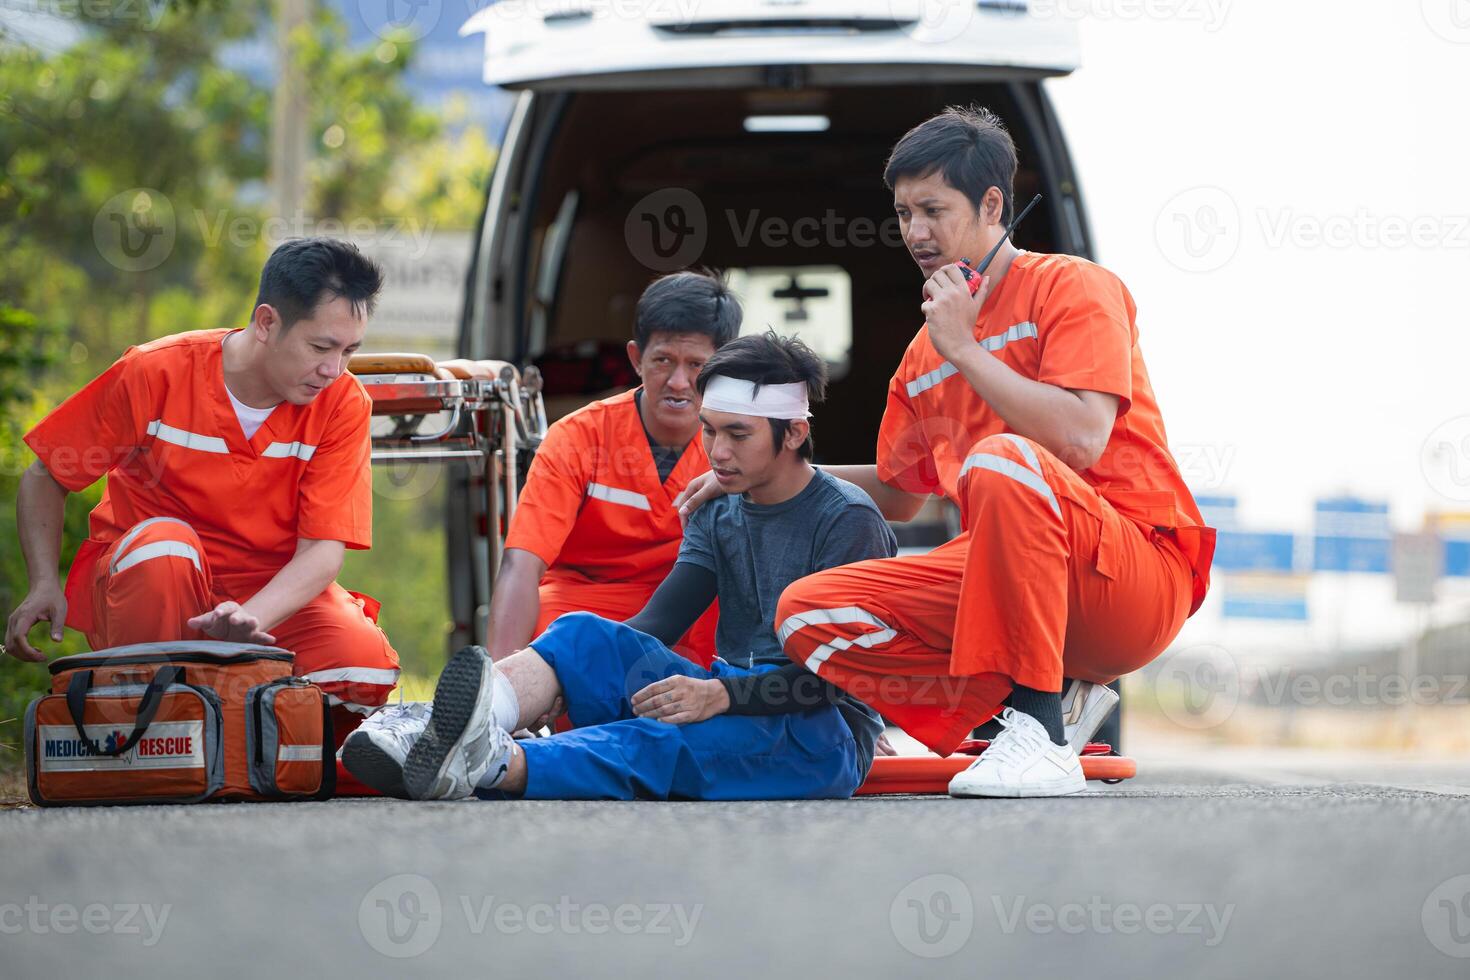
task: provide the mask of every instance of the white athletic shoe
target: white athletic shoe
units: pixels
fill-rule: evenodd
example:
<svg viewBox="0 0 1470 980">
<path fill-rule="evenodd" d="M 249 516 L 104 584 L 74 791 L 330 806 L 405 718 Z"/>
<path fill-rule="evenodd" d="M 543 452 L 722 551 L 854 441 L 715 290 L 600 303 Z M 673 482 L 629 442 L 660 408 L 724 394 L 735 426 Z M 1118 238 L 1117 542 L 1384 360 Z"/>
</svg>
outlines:
<svg viewBox="0 0 1470 980">
<path fill-rule="evenodd" d="M 1068 745 L 1057 745 L 1052 742 L 1041 722 L 1008 706 L 999 717 L 1003 729 L 973 764 L 953 777 L 949 785 L 949 795 L 959 797 L 1044 797 L 1070 795 L 1086 790 L 1086 782 L 1077 753 Z"/>
<path fill-rule="evenodd" d="M 1119 695 L 1108 686 L 1074 679 L 1062 694 L 1061 701 L 1065 735 L 1073 751 L 1080 754 L 1119 702 Z"/>
<path fill-rule="evenodd" d="M 469 798 L 491 767 L 507 768 L 514 748 L 512 736 L 492 723 L 493 680 L 496 668 L 483 647 L 466 646 L 454 654 L 439 677 L 435 691 L 432 714 L 423 733 L 415 741 L 404 763 L 404 781 L 408 796 L 421 800 L 449 800 Z"/>
<path fill-rule="evenodd" d="M 344 741 L 341 751 L 342 762 L 349 773 L 368 786 L 388 796 L 407 799 L 403 769 L 408 755 L 414 743 L 427 727 L 433 706 L 431 702 L 406 702 L 383 706 L 366 718 Z"/>
</svg>

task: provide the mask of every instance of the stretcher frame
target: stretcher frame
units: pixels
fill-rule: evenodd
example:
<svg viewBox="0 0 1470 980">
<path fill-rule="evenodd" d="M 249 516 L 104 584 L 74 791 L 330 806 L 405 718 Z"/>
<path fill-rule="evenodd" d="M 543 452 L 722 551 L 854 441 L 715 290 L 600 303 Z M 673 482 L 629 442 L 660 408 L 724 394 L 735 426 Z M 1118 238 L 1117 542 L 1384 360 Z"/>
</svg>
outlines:
<svg viewBox="0 0 1470 980">
<path fill-rule="evenodd" d="M 952 777 L 972 764 L 975 757 L 989 747 L 989 741 L 971 739 L 961 744 L 956 753 L 946 757 L 934 755 L 876 757 L 865 781 L 853 795 L 859 796 L 901 794 L 908 795 L 946 794 Z M 1116 754 L 1110 745 L 1103 743 L 1092 743 L 1084 747 L 1080 755 L 1084 777 L 1113 785 L 1136 775 L 1137 765 L 1135 759 Z"/>
<path fill-rule="evenodd" d="M 456 360 L 439 364 L 422 354 L 356 354 L 348 366 L 371 397 L 373 417 L 392 419 L 392 430 L 372 434 L 371 462 L 378 464 L 409 462 L 442 463 L 465 462 L 470 468 L 471 487 L 478 479 L 481 493 L 471 493 L 470 527 L 481 526 L 489 550 L 483 576 L 485 593 L 492 591 L 503 552 L 505 535 L 517 505 L 523 466 L 545 438 L 547 425 L 540 372 L 532 365 L 520 372 L 505 362 Z M 432 423 L 428 421 L 447 413 L 447 421 Z"/>
</svg>

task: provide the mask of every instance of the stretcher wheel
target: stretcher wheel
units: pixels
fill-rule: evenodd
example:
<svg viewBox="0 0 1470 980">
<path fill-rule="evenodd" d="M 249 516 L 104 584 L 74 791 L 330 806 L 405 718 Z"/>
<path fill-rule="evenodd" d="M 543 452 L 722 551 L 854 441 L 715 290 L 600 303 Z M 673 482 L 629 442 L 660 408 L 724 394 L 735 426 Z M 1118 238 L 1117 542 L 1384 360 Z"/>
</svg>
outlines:
<svg viewBox="0 0 1470 980">
<path fill-rule="evenodd" d="M 915 757 L 893 756 L 875 758 L 870 774 L 854 795 L 913 794 L 946 794 L 950 779 L 971 764 L 974 756 L 982 753 L 989 743 L 983 740 L 970 740 L 962 744 L 956 754 L 946 757 L 932 755 Z M 1114 754 L 1110 745 L 1095 743 L 1085 747 L 1080 757 L 1085 778 L 1113 784 L 1136 775 L 1137 765 L 1134 759 Z"/>
</svg>

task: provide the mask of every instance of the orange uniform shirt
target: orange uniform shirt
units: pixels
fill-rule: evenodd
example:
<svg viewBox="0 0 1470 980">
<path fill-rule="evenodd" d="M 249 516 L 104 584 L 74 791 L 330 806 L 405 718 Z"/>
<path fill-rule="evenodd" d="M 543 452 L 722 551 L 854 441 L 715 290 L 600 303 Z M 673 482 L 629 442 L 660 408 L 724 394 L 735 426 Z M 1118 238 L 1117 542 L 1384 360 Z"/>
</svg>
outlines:
<svg viewBox="0 0 1470 980">
<path fill-rule="evenodd" d="M 1097 463 L 1079 474 L 1124 516 L 1144 525 L 1170 529 L 1195 572 L 1194 610 L 1204 598 L 1214 546 L 1214 529 L 1207 528 L 1168 448 L 1165 428 L 1139 347 L 1133 298 L 1119 279 L 1104 268 L 1075 256 L 1022 252 L 981 309 L 974 335 L 977 342 L 1022 376 L 1064 388 L 1094 390 L 1119 396 L 1118 414 L 1108 443 Z M 876 452 L 879 478 L 907 492 L 940 494 L 958 503 L 957 483 L 969 450 L 979 439 L 1009 430 L 1003 420 L 933 348 L 925 326 L 912 340 L 890 384 Z"/>
<path fill-rule="evenodd" d="M 708 462 L 699 439 L 692 439 L 666 482 L 661 482 L 635 401 L 635 389 L 589 404 L 552 425 L 529 470 L 505 545 L 535 553 L 548 567 L 547 580 L 639 583 L 655 587 L 675 565 L 683 531 L 672 501 L 694 477 L 708 470 Z"/>
<path fill-rule="evenodd" d="M 337 540 L 356 550 L 371 546 L 370 399 L 356 378 L 345 373 L 307 405 L 279 404 L 251 439 L 247 441 L 224 385 L 222 342 L 229 329 L 186 332 L 128 349 L 110 368 L 51 412 L 24 439 L 57 481 L 70 491 L 80 491 L 105 475 L 109 478 L 101 501 L 91 513 L 89 535 L 67 577 L 68 625 L 85 631 L 90 625 L 90 589 L 96 556 L 132 526 L 151 517 L 172 516 L 191 524 L 203 545 L 220 592 L 243 601 L 274 574 L 294 557 L 298 538 Z"/>
</svg>

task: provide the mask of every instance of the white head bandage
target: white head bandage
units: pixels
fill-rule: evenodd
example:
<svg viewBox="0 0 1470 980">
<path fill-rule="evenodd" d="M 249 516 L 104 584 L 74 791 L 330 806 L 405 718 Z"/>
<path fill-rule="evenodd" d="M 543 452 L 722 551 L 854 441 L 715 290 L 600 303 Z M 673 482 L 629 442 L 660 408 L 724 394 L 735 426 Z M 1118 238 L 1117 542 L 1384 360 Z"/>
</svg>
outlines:
<svg viewBox="0 0 1470 980">
<path fill-rule="evenodd" d="M 717 375 L 709 378 L 702 399 L 703 407 L 719 411 L 777 419 L 809 419 L 808 386 L 803 382 L 760 385 L 757 393 L 755 382 Z"/>
</svg>

